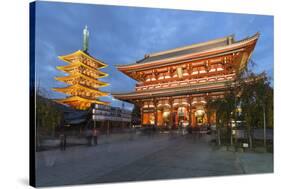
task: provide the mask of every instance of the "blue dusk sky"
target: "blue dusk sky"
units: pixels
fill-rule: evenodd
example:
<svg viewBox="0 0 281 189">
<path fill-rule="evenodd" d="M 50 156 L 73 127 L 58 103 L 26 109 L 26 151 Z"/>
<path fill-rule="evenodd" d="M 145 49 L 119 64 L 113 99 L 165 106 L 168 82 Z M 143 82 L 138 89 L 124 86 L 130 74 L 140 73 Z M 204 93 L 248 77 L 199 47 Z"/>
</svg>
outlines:
<svg viewBox="0 0 281 189">
<path fill-rule="evenodd" d="M 133 91 L 136 83 L 137 82 L 117 70 L 114 65 L 121 64 L 129 64 L 143 58 L 145 54 L 156 52 L 206 41 L 234 34 L 236 41 L 253 35 L 257 32 L 261 34 L 251 59 L 257 64 L 254 68 L 256 73 L 264 71 L 273 79 L 273 65 L 274 61 L 273 48 L 273 16 L 208 12 L 182 10 L 108 6 L 89 4 L 63 3 L 49 2 L 37 2 L 36 7 L 36 49 L 35 53 L 36 73 L 36 82 L 45 92 L 49 98 L 61 98 L 66 97 L 62 94 L 52 91 L 51 87 L 62 87 L 66 85 L 53 79 L 56 76 L 62 76 L 66 74 L 56 69 L 56 66 L 62 65 L 66 65 L 66 63 L 58 59 L 58 56 L 72 53 L 82 48 L 82 31 L 86 24 L 90 31 L 89 50 L 88 52 L 93 56 L 107 63 L 108 67 L 100 70 L 109 74 L 109 76 L 100 80 L 111 83 L 111 85 L 100 89 L 112 93 Z M 101 98 L 106 101 L 110 101 L 112 106 L 121 106 L 121 102 L 109 96 Z M 132 108 L 131 104 L 125 102 L 125 107 Z"/>
</svg>

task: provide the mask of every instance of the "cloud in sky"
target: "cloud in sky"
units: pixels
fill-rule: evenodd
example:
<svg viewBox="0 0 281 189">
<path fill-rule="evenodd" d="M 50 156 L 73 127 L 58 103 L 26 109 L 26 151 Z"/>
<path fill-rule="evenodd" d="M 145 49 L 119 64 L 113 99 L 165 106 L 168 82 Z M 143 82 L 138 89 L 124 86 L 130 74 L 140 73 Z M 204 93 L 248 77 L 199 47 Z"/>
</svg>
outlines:
<svg viewBox="0 0 281 189">
<path fill-rule="evenodd" d="M 237 40 L 250 36 L 257 32 L 262 33 L 254 52 L 252 58 L 258 65 L 254 68 L 258 72 L 265 70 L 273 79 L 273 17 L 260 15 L 223 13 L 180 10 L 125 7 L 117 6 L 108 6 L 87 4 L 45 2 L 37 2 L 36 21 L 36 76 L 37 82 L 40 81 L 40 86 L 44 88 L 52 98 L 60 98 L 65 96 L 51 90 L 52 87 L 61 87 L 65 85 L 54 80 L 54 76 L 63 76 L 63 73 L 55 69 L 56 66 L 66 64 L 57 58 L 60 55 L 68 54 L 82 48 L 82 31 L 85 25 L 88 25 L 90 32 L 89 53 L 95 57 L 107 63 L 109 66 L 101 71 L 109 73 L 109 77 L 101 79 L 112 85 L 101 89 L 110 92 L 124 92 L 133 90 L 136 82 L 120 72 L 116 70 L 115 65 L 133 63 L 137 60 L 142 59 L 145 54 L 169 49 L 209 40 L 234 34 Z M 108 97 L 104 100 L 110 100 L 114 106 L 120 106 L 121 103 L 112 99 L 112 97 Z"/>
</svg>

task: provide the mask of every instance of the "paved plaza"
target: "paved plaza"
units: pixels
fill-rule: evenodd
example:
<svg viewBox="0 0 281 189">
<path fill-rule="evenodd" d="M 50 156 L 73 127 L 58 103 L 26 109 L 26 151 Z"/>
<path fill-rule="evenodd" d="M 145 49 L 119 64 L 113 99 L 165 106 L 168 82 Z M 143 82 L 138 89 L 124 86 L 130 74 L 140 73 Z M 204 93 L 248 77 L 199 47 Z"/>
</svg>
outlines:
<svg viewBox="0 0 281 189">
<path fill-rule="evenodd" d="M 273 173 L 273 154 L 269 153 L 257 153 L 249 152 L 245 153 L 231 152 L 215 148 L 209 143 L 214 136 L 206 135 L 201 137 L 192 135 L 182 135 L 175 133 L 164 133 L 160 134 L 149 134 L 145 135 L 129 134 L 114 136 L 102 137 L 98 146 L 80 146 L 70 147 L 65 151 L 54 150 L 48 151 L 38 152 L 36 162 L 37 170 L 37 186 L 69 185 L 78 184 L 86 184 L 116 182 L 136 181 L 162 179 L 189 178 L 195 177 L 233 175 L 242 174 L 269 173 Z M 112 140 L 114 137 L 119 140 Z"/>
</svg>

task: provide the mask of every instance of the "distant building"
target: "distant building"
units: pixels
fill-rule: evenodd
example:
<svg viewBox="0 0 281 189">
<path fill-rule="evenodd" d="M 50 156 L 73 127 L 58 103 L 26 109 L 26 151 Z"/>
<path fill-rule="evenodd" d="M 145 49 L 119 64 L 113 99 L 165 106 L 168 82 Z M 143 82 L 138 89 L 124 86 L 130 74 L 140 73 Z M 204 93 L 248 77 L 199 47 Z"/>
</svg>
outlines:
<svg viewBox="0 0 281 189">
<path fill-rule="evenodd" d="M 93 115 L 92 114 L 92 119 L 98 121 L 107 121 L 118 122 L 122 122 L 131 123 L 132 119 L 132 112 L 123 108 L 107 106 L 98 104 L 95 104 L 93 107 L 92 111 Z"/>
<path fill-rule="evenodd" d="M 103 129 L 108 129 L 109 126 L 111 129 L 125 127 L 130 127 L 132 122 L 132 111 L 128 110 L 118 107 L 112 107 L 107 105 L 93 104 L 92 103 L 92 107 L 85 111 L 73 109 L 66 106 L 63 107 L 64 113 L 65 125 L 69 127 L 76 127 L 83 128 L 87 127 L 90 122 L 91 127 L 97 127 Z"/>
</svg>

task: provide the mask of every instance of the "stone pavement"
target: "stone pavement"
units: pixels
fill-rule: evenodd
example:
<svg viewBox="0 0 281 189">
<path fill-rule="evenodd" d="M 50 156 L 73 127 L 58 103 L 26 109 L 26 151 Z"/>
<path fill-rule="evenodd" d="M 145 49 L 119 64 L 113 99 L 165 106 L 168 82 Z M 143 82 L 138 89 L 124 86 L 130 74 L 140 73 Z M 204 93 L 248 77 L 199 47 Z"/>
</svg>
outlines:
<svg viewBox="0 0 281 189">
<path fill-rule="evenodd" d="M 272 154 L 266 153 L 238 153 L 213 149 L 209 143 L 211 136 L 207 135 L 200 138 L 189 135 L 182 136 L 175 134 L 158 134 L 148 136 L 144 135 L 129 138 L 112 143 L 105 143 L 94 147 L 80 146 L 69 148 L 65 152 L 57 151 L 59 150 L 41 152 L 37 153 L 37 186 L 69 185 L 78 184 L 87 184 L 111 182 L 138 181 L 143 180 L 166 179 L 185 178 L 209 176 L 216 176 L 259 173 L 269 173 L 273 172 L 273 158 Z"/>
</svg>

